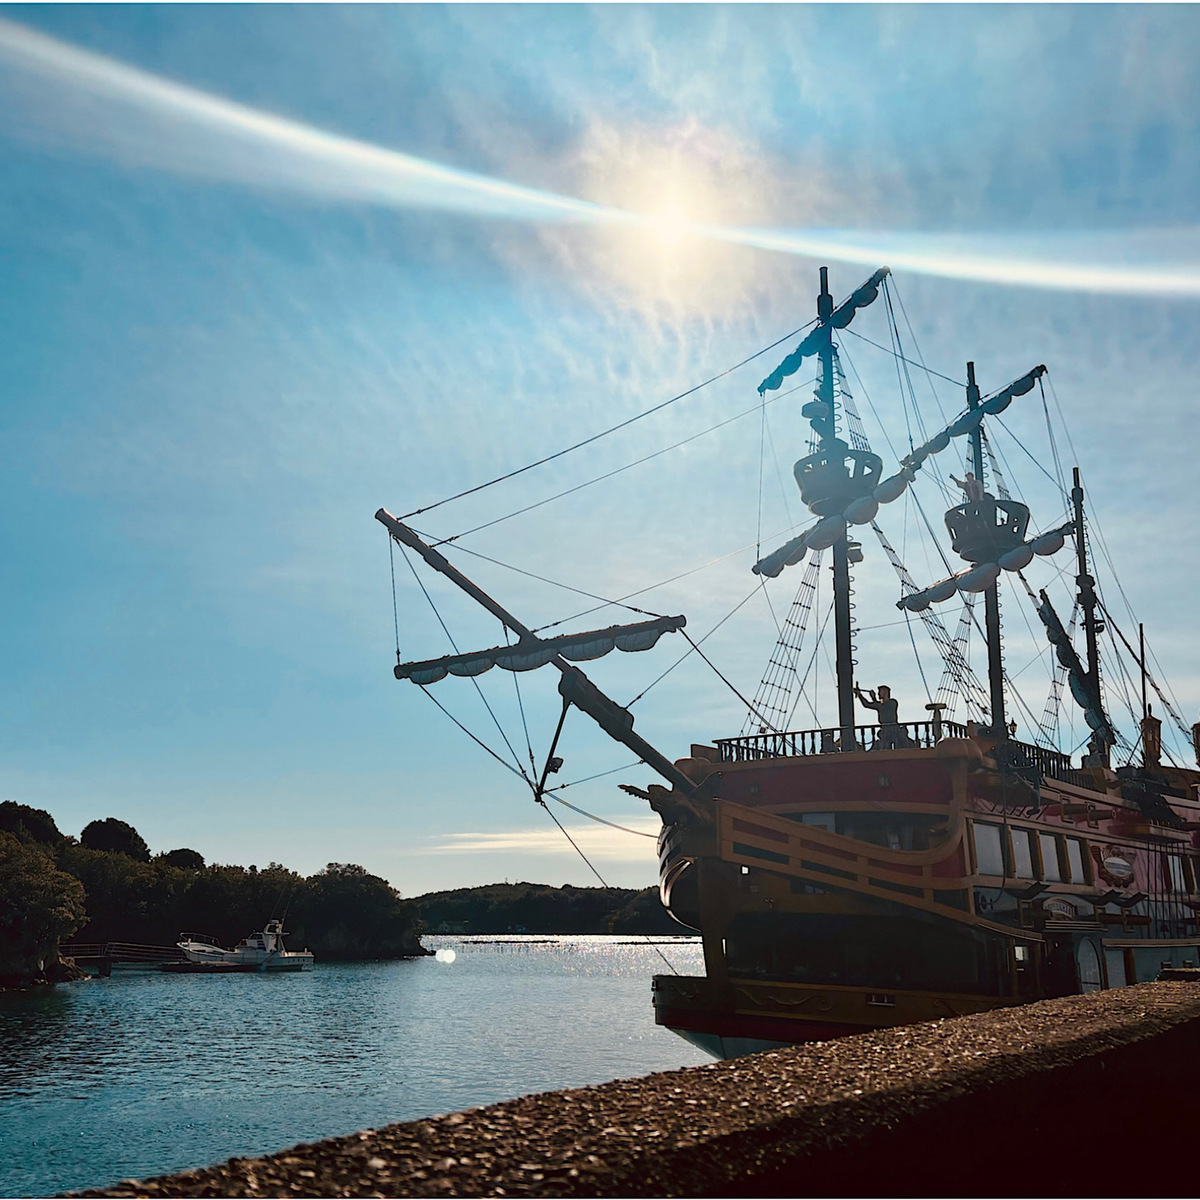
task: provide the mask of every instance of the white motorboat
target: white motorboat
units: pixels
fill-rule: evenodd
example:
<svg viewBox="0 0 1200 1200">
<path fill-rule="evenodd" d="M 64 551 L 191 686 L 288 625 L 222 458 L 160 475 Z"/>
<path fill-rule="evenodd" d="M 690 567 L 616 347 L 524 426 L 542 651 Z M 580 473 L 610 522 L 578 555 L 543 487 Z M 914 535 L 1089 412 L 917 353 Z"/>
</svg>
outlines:
<svg viewBox="0 0 1200 1200">
<path fill-rule="evenodd" d="M 248 936 L 232 949 L 221 948 L 214 940 L 203 935 L 185 933 L 177 944 L 190 963 L 219 970 L 295 971 L 311 969 L 315 958 L 308 950 L 300 952 L 287 951 L 284 947 L 282 921 L 272 920 L 267 922 L 263 930 Z"/>
</svg>

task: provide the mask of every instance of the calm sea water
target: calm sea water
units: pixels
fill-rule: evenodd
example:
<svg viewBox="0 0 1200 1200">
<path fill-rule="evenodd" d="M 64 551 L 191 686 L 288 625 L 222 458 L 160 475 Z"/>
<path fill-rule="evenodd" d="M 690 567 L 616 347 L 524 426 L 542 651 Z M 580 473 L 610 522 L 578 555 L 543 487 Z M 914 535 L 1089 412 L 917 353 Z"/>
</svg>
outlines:
<svg viewBox="0 0 1200 1200">
<path fill-rule="evenodd" d="M 137 974 L 0 996 L 0 1196 L 45 1195 L 214 1163 L 235 1155 L 261 1155 L 295 1144 L 551 1089 L 589 1084 L 709 1061 L 706 1056 L 653 1022 L 649 978 L 668 969 L 653 947 L 630 938 L 433 938 L 429 947 L 454 950 L 456 960 L 324 965 L 304 974 L 204 976 Z M 703 973 L 699 943 L 681 940 L 657 945 L 680 973 Z"/>
</svg>

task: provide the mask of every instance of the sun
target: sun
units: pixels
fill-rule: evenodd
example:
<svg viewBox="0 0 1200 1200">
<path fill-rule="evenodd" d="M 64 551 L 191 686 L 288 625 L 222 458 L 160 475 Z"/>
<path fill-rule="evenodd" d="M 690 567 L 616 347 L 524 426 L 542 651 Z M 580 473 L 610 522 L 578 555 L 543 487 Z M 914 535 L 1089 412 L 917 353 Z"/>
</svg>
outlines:
<svg viewBox="0 0 1200 1200">
<path fill-rule="evenodd" d="M 685 207 L 677 201 L 668 201 L 647 215 L 647 227 L 661 246 L 668 249 L 674 248 L 694 231 L 695 220 Z"/>
</svg>

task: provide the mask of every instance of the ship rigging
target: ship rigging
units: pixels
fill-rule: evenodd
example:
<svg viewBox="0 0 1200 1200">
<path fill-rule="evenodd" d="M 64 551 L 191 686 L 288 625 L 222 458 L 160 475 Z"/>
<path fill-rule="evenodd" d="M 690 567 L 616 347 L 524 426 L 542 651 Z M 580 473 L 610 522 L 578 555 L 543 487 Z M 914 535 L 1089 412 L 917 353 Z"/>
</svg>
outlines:
<svg viewBox="0 0 1200 1200">
<path fill-rule="evenodd" d="M 453 565 L 438 548 L 589 485 L 583 484 L 440 541 L 421 534 L 403 519 L 379 509 L 390 543 L 414 553 L 502 622 L 506 645 L 401 663 L 397 615 L 397 676 L 427 689 L 449 675 L 475 679 L 495 667 L 519 675 L 547 665 L 557 670 L 561 712 L 540 768 L 526 727 L 528 769 L 504 739 L 537 802 L 562 799 L 548 782 L 561 766 L 559 741 L 571 708 L 586 714 L 664 782 L 625 790 L 646 800 L 659 817 L 660 892 L 669 912 L 704 939 L 705 977 L 655 979 L 657 1020 L 720 1055 L 1145 979 L 1163 962 L 1200 960 L 1200 842 L 1200 772 L 1182 766 L 1179 735 L 1200 760 L 1200 724 L 1189 728 L 1148 661 L 1141 629 L 1137 652 L 1105 603 L 1090 556 L 1094 531 L 1078 466 L 1067 489 L 1046 395 L 1047 367 L 1038 364 L 1001 389 L 985 394 L 967 362 L 963 409 L 929 435 L 920 414 L 899 326 L 891 274 L 882 267 L 837 305 L 822 267 L 815 322 L 758 388 L 761 407 L 810 361 L 816 368 L 813 397 L 800 409 L 811 433 L 793 474 L 810 521 L 751 565 L 758 589 L 808 560 L 753 700 L 685 632 L 685 617 L 651 613 L 618 600 L 644 620 L 565 634 L 529 627 Z M 673 761 L 635 731 L 631 710 L 599 690 L 578 665 L 613 652 L 643 652 L 677 632 L 737 695 L 748 713 L 740 735 L 697 742 Z M 926 682 L 928 721 L 901 721 L 886 687 L 865 694 L 857 677 L 852 569 L 866 557 L 855 533 L 870 528 L 901 585 L 897 606 L 924 682 L 911 616 L 922 623 L 943 666 L 936 692 Z M 869 442 L 841 361 L 852 322 L 882 296 L 909 429 L 908 448 L 889 475 Z M 1044 409 L 1053 469 L 1016 443 L 1053 485 L 1063 506 L 1044 524 L 1012 493 L 989 429 L 1015 400 L 1033 394 Z M 1001 587 L 1036 616 L 1043 641 L 1035 660 L 1051 663 L 1046 709 L 1037 718 L 1005 666 Z M 945 574 L 921 587 L 879 522 L 892 506 L 918 518 Z M 831 620 L 835 719 L 821 722 L 813 669 Z M 1085 740 L 1059 747 L 1064 690 L 1076 704 Z M 946 506 L 940 538 L 915 488 L 931 478 Z M 601 434 L 451 498 L 460 498 L 594 442 Z M 964 478 L 939 475 L 939 455 L 962 446 Z M 1065 624 L 1048 591 L 1064 575 L 1073 586 Z M 980 681 L 969 656 L 973 630 L 986 651 L 987 683 Z M 1110 714 L 1112 701 L 1123 701 L 1136 734 L 1128 739 Z M 1151 689 L 1169 720 L 1173 752 L 1147 699 Z M 818 603 L 826 550 L 831 558 L 829 607 Z M 953 636 L 938 613 L 953 601 L 961 607 Z M 793 727 L 801 700 L 813 712 L 815 728 Z M 878 724 L 856 722 L 856 700 L 877 710 Z M 1032 742 L 1017 739 L 1013 705 L 1034 732 Z M 1025 573 L 1045 563 L 1052 577 L 1035 585 Z M 1116 651 L 1102 676 L 1102 635 Z M 1075 561 L 1052 569 L 1070 539 Z M 974 609 L 983 594 L 983 628 Z"/>
</svg>

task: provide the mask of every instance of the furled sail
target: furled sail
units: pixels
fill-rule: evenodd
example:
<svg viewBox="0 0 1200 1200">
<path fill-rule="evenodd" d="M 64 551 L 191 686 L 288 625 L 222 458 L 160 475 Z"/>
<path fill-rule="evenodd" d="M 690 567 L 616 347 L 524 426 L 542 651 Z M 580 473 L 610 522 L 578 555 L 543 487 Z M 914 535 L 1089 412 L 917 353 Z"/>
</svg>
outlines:
<svg viewBox="0 0 1200 1200">
<path fill-rule="evenodd" d="M 686 617 L 679 615 L 545 639 L 533 637 L 523 638 L 514 645 L 501 646 L 477 652 L 397 665 L 394 669 L 395 677 L 423 685 L 431 684 L 445 678 L 447 674 L 470 677 L 481 674 L 495 666 L 514 672 L 529 671 L 545 665 L 558 656 L 572 662 L 590 661 L 602 657 L 615 649 L 632 653 L 651 649 L 663 634 L 680 630 L 686 625 Z"/>
<path fill-rule="evenodd" d="M 1001 570 L 1020 571 L 1036 556 L 1051 556 L 1063 547 L 1066 534 L 1073 530 L 1070 522 L 1023 542 L 993 562 L 982 562 L 924 589 L 910 593 L 897 602 L 898 608 L 916 612 L 924 611 L 932 604 L 947 601 L 958 592 L 975 593 L 983 591 L 997 580 Z"/>
<path fill-rule="evenodd" d="M 1072 696 L 1083 711 L 1087 726 L 1110 746 L 1116 744 L 1116 735 L 1104 711 L 1101 698 L 1080 659 L 1046 593 L 1043 589 L 1040 593 L 1042 603 L 1037 608 L 1037 612 L 1046 629 L 1048 639 L 1053 646 L 1059 663 L 1067 668 L 1069 686 Z"/>
<path fill-rule="evenodd" d="M 919 469 L 927 458 L 946 449 L 952 439 L 968 435 L 979 425 L 985 415 L 997 415 L 1008 407 L 1014 397 L 1027 394 L 1046 371 L 1045 365 L 1039 365 L 1000 391 L 984 400 L 975 408 L 969 408 L 923 444 L 913 450 L 901 460 L 901 467 L 913 470 Z"/>
<path fill-rule="evenodd" d="M 828 335 L 823 324 L 810 331 L 797 347 L 757 388 L 760 395 L 767 390 L 778 390 L 784 379 L 798 371 L 804 358 L 814 356 L 827 342 Z M 869 305 L 877 298 L 879 286 L 890 272 L 889 268 L 883 267 L 875 272 L 838 307 L 829 315 L 828 324 L 834 328 L 844 328 L 850 324 L 858 310 Z"/>
</svg>

